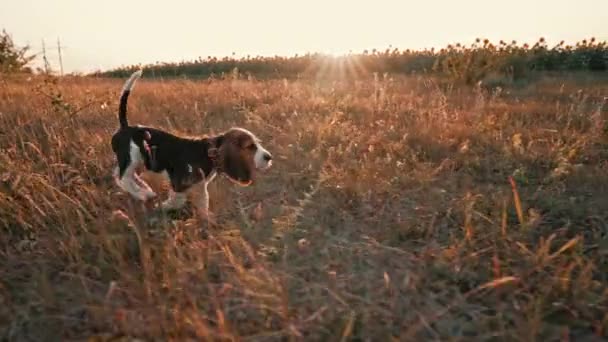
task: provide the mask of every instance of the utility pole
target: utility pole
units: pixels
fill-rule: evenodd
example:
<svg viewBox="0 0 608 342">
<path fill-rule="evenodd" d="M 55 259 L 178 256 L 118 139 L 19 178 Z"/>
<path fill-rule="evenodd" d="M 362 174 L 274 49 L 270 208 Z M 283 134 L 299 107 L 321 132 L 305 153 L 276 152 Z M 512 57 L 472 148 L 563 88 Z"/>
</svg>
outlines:
<svg viewBox="0 0 608 342">
<path fill-rule="evenodd" d="M 48 60 L 46 55 L 46 51 L 44 39 L 42 41 L 42 49 L 44 65 L 45 74 L 48 74 L 49 72 L 49 67 Z"/>
<path fill-rule="evenodd" d="M 61 46 L 59 36 L 57 39 L 57 43 L 58 55 L 60 66 L 60 75 L 63 76 L 64 72 L 62 58 Z"/>
</svg>

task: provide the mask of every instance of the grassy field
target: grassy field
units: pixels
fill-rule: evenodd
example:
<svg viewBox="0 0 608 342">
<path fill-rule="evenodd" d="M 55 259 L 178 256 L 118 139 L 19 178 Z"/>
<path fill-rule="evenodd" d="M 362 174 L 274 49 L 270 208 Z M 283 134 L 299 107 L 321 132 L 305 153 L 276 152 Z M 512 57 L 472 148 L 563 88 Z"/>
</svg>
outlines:
<svg viewBox="0 0 608 342">
<path fill-rule="evenodd" d="M 129 99 L 129 122 L 153 125 L 184 134 L 217 133 L 238 124 L 255 132 L 275 157 L 274 167 L 250 188 L 237 188 L 221 177 L 210 186 L 211 208 L 219 225 L 201 235 L 200 224 L 188 208 L 153 226 L 146 224 L 144 207 L 116 188 L 111 176 L 114 161 L 109 139 L 118 126 L 116 115 L 122 79 L 64 78 L 3 78 L 0 83 L 0 340 L 23 341 L 141 338 L 147 340 L 340 340 L 551 341 L 562 340 L 593 341 L 608 337 L 608 219 L 607 78 L 584 75 L 542 77 L 513 88 L 451 87 L 427 77 L 391 77 L 330 82 L 269 80 L 149 81 L 145 74 Z M 146 177 L 164 200 L 167 186 L 158 177 Z"/>
</svg>

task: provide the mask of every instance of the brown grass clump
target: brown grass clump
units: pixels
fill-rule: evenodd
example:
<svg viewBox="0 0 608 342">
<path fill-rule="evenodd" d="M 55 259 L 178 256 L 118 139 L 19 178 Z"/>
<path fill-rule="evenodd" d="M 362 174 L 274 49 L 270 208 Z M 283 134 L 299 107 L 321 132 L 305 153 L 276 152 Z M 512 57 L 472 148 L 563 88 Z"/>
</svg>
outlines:
<svg viewBox="0 0 608 342">
<path fill-rule="evenodd" d="M 202 236 L 190 212 L 177 213 L 155 226 L 146 226 L 142 207 L 116 188 L 110 175 L 114 163 L 108 139 L 117 127 L 116 108 L 121 81 L 79 78 L 45 79 L 34 77 L 0 80 L 0 335 L 3 340 L 108 340 L 114 336 L 153 340 L 425 340 L 541 340 L 607 338 L 608 332 L 608 181 L 606 138 L 606 80 L 547 78 L 515 90 L 439 87 L 431 78 L 378 78 L 373 82 L 357 80 L 337 82 L 291 81 L 141 81 L 130 100 L 130 122 L 156 125 L 183 134 L 214 133 L 239 124 L 257 133 L 275 156 L 276 164 L 253 188 L 239 189 L 221 179 L 210 187 L 211 208 L 219 225 Z M 152 182 L 158 190 L 167 186 L 160 181 Z"/>
</svg>

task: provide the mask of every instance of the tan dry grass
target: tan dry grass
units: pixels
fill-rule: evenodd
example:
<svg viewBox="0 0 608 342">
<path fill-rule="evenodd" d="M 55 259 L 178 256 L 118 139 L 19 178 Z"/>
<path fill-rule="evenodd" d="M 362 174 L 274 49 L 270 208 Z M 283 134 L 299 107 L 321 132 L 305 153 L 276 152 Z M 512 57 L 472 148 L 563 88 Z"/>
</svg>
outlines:
<svg viewBox="0 0 608 342">
<path fill-rule="evenodd" d="M 7 340 L 108 339 L 113 336 L 129 336 L 153 340 L 214 339 L 267 341 L 287 338 L 317 340 L 362 339 L 385 340 L 544 340 L 608 336 L 608 218 L 605 83 L 544 80 L 521 89 L 491 93 L 481 89 L 443 88 L 426 78 L 385 78 L 374 82 L 244 81 L 140 81 L 129 102 L 130 122 L 155 125 L 185 134 L 216 132 L 241 124 L 259 134 L 276 158 L 276 166 L 252 188 L 238 189 L 222 179 L 211 186 L 211 206 L 220 224 L 203 240 L 189 211 L 171 217 L 161 226 L 145 226 L 142 208 L 114 186 L 110 173 L 114 162 L 108 139 L 117 126 L 116 109 L 120 82 L 100 79 L 13 79 L 0 83 L 0 334 Z"/>
</svg>

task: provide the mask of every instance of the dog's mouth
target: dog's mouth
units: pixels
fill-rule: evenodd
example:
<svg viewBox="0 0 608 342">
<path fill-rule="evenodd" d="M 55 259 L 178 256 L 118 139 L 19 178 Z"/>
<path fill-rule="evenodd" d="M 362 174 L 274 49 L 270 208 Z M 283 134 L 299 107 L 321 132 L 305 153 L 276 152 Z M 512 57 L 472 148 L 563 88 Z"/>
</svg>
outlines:
<svg viewBox="0 0 608 342">
<path fill-rule="evenodd" d="M 263 173 L 269 170 L 273 164 L 271 159 L 263 165 L 257 166 L 252 169 L 249 176 L 240 176 L 232 177 L 229 173 L 225 172 L 225 176 L 233 183 L 239 186 L 244 187 L 248 187 L 254 183 L 255 175 L 259 172 Z"/>
<path fill-rule="evenodd" d="M 253 182 L 253 180 L 247 180 L 235 179 L 227 175 L 226 175 L 229 180 L 233 183 L 239 186 L 244 187 L 250 186 Z"/>
</svg>

